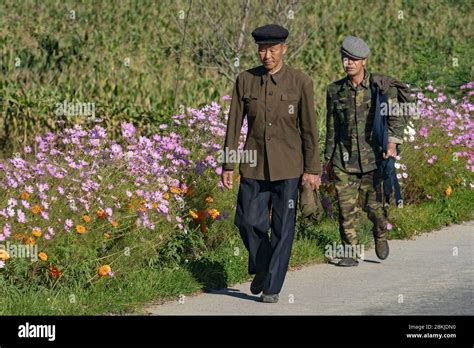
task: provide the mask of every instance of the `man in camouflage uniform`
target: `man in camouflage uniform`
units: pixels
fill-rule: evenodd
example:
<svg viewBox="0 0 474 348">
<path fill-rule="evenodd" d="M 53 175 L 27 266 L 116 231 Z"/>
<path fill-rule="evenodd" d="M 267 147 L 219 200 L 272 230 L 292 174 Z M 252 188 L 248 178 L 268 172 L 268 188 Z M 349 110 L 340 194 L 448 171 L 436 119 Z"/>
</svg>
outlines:
<svg viewBox="0 0 474 348">
<path fill-rule="evenodd" d="M 375 106 L 373 102 L 370 80 L 371 75 L 365 68 L 370 49 L 364 41 L 351 35 L 344 39 L 341 49 L 341 57 L 347 77 L 332 83 L 327 88 L 327 130 L 324 156 L 328 173 L 333 180 L 337 195 L 340 209 L 339 219 L 341 239 L 344 246 L 354 246 L 359 242 L 355 228 L 360 208 L 365 211 L 374 225 L 373 232 L 377 256 L 381 259 L 388 258 L 389 248 L 387 240 L 387 221 L 383 211 L 381 185 L 382 175 L 378 167 L 382 159 L 396 156 L 396 144 L 402 143 L 403 122 L 401 118 L 388 116 L 388 148 L 387 153 L 383 153 L 381 146 L 375 138 L 373 133 L 374 113 Z M 358 266 L 357 257 L 344 256 L 337 265 L 344 266 Z M 387 92 L 389 102 L 397 101 L 397 88 L 389 88 Z"/>
</svg>

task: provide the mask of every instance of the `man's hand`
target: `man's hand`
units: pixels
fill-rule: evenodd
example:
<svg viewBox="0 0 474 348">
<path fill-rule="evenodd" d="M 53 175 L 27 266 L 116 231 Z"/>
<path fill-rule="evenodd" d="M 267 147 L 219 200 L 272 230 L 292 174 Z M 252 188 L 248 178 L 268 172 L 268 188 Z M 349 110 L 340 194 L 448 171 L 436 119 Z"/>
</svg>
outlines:
<svg viewBox="0 0 474 348">
<path fill-rule="evenodd" d="M 387 153 L 385 154 L 384 152 L 383 157 L 384 159 L 388 159 L 390 157 L 396 157 L 396 144 L 394 143 L 388 143 Z"/>
<path fill-rule="evenodd" d="M 304 173 L 302 177 L 302 184 L 303 186 L 307 184 L 309 184 L 312 189 L 315 190 L 319 190 L 320 183 L 320 179 L 319 175 L 315 174 Z"/>
<path fill-rule="evenodd" d="M 224 170 L 221 176 L 221 179 L 224 186 L 225 187 L 228 189 L 232 189 L 233 179 L 233 171 L 225 170 Z"/>
</svg>

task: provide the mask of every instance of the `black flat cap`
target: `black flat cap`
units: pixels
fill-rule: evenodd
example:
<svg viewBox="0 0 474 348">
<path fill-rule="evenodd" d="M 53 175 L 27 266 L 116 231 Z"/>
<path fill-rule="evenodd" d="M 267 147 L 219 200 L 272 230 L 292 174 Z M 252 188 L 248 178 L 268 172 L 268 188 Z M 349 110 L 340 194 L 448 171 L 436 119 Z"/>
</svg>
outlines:
<svg viewBox="0 0 474 348">
<path fill-rule="evenodd" d="M 289 33 L 287 29 L 281 26 L 274 24 L 269 24 L 257 28 L 251 33 L 254 39 L 256 44 L 272 44 L 281 43 L 285 42 L 286 38 L 288 37 Z"/>
</svg>

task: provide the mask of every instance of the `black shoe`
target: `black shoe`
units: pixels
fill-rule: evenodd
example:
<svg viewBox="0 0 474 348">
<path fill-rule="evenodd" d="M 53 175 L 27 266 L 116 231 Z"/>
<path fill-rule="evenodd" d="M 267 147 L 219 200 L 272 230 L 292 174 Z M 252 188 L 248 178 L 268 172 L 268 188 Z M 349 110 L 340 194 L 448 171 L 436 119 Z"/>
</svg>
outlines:
<svg viewBox="0 0 474 348">
<path fill-rule="evenodd" d="M 265 276 L 266 278 L 266 273 L 257 273 L 254 278 L 251 284 L 250 289 L 252 294 L 256 295 L 262 292 L 263 291 Z"/>
<path fill-rule="evenodd" d="M 341 258 L 341 259 L 337 264 L 337 266 L 345 267 L 358 266 L 359 263 L 358 262 L 356 259 L 349 257 L 343 257 L 345 258 Z"/>
<path fill-rule="evenodd" d="M 379 259 L 384 260 L 389 256 L 389 248 L 388 241 L 385 239 L 381 240 L 376 240 L 375 243 L 375 250 L 376 254 Z"/>
<path fill-rule="evenodd" d="M 386 219 L 388 219 L 388 214 L 390 206 L 389 203 L 385 203 L 383 208 L 383 212 Z"/>
<path fill-rule="evenodd" d="M 260 298 L 261 302 L 266 303 L 277 303 L 279 299 L 279 294 L 267 294 L 263 293 Z"/>
</svg>

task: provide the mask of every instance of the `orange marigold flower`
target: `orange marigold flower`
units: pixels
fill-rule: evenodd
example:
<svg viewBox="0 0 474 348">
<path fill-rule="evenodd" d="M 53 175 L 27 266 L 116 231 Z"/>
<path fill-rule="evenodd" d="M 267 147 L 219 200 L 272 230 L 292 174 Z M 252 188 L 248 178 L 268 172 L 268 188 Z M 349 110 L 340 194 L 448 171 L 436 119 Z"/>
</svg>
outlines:
<svg viewBox="0 0 474 348">
<path fill-rule="evenodd" d="M 208 213 L 213 219 L 216 219 L 220 214 L 220 212 L 216 209 L 210 209 L 209 208 Z"/>
<path fill-rule="evenodd" d="M 154 201 L 151 205 L 151 206 L 153 209 L 157 209 L 158 208 L 158 204 L 155 202 Z"/>
<path fill-rule="evenodd" d="M 57 267 L 53 266 L 49 268 L 49 272 L 48 272 L 51 277 L 55 279 L 59 278 L 62 273 Z"/>
<path fill-rule="evenodd" d="M 9 253 L 5 250 L 4 249 L 0 249 L 0 260 L 5 261 L 9 259 L 10 257 Z"/>
<path fill-rule="evenodd" d="M 85 227 L 81 225 L 77 225 L 76 227 L 76 231 L 80 234 L 84 234 L 86 232 L 86 228 Z"/>
<path fill-rule="evenodd" d="M 105 239 L 109 239 L 111 235 L 109 233 L 105 233 L 103 234 L 104 238 Z"/>
<path fill-rule="evenodd" d="M 89 222 L 91 219 L 92 218 L 88 215 L 84 215 L 83 218 L 83 219 L 85 222 Z"/>
<path fill-rule="evenodd" d="M 106 213 L 103 209 L 99 209 L 96 214 L 98 214 L 96 215 L 100 218 L 106 218 L 107 214 Z"/>
<path fill-rule="evenodd" d="M 112 227 L 114 227 L 114 228 L 118 226 L 118 222 L 115 220 L 113 220 L 109 223 L 111 223 Z"/>
<path fill-rule="evenodd" d="M 26 192 L 22 192 L 20 196 L 21 199 L 24 200 L 28 200 L 30 196 L 28 192 L 24 191 Z"/>
<path fill-rule="evenodd" d="M 190 186 L 186 191 L 186 193 L 188 196 L 192 196 L 194 194 L 194 190 L 195 190 L 194 186 Z"/>
<path fill-rule="evenodd" d="M 446 195 L 446 196 L 450 196 L 451 195 L 453 191 L 451 186 L 448 185 L 445 189 L 445 191 L 444 191 Z"/>
<path fill-rule="evenodd" d="M 169 200 L 170 196 L 168 192 L 165 192 L 163 195 L 164 199 Z"/>
<path fill-rule="evenodd" d="M 182 190 L 178 187 L 171 187 L 170 190 L 171 193 L 176 194 L 181 194 L 182 192 Z"/>
<path fill-rule="evenodd" d="M 38 237 L 39 237 L 43 234 L 42 233 L 40 229 L 33 229 L 32 232 L 33 236 Z"/>
<path fill-rule="evenodd" d="M 44 252 L 40 252 L 38 255 L 38 256 L 42 261 L 46 261 L 48 259 L 48 255 Z"/>
<path fill-rule="evenodd" d="M 202 221 L 203 220 L 207 219 L 206 218 L 206 212 L 204 211 L 198 211 L 197 213 L 198 217 L 197 219 Z"/>
<path fill-rule="evenodd" d="M 214 201 L 213 197 L 210 195 L 206 195 L 205 199 L 206 203 L 213 203 Z"/>
<path fill-rule="evenodd" d="M 27 237 L 24 241 L 24 244 L 29 245 L 35 245 L 35 239 L 31 237 Z"/>
<path fill-rule="evenodd" d="M 34 205 L 33 205 L 31 210 L 34 215 L 35 213 L 35 215 L 40 213 L 42 210 L 40 205 L 36 204 Z"/>
<path fill-rule="evenodd" d="M 98 275 L 101 277 L 105 276 L 111 271 L 111 267 L 108 265 L 105 265 L 101 266 L 98 270 Z"/>
<path fill-rule="evenodd" d="M 196 212 L 195 210 L 190 210 L 189 212 L 191 217 L 194 219 L 197 219 L 199 216 Z"/>
</svg>

